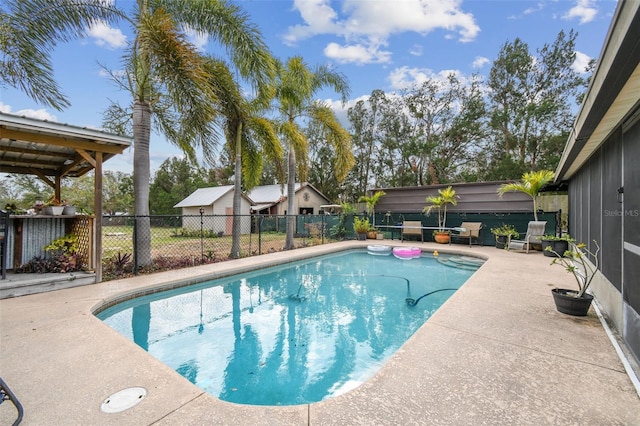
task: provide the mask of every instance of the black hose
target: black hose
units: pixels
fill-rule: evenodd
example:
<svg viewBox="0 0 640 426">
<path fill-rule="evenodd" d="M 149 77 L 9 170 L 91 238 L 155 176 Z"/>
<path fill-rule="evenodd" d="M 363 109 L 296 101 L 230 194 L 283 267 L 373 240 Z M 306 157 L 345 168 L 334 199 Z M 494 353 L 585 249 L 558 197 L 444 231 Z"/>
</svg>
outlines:
<svg viewBox="0 0 640 426">
<path fill-rule="evenodd" d="M 407 305 L 412 307 L 417 305 L 418 302 L 423 298 L 434 293 L 442 291 L 455 291 L 459 289 L 455 288 L 442 288 L 444 289 L 440 289 L 429 292 L 421 296 L 417 299 L 414 299 L 409 297 L 405 299 L 407 304 Z"/>
</svg>

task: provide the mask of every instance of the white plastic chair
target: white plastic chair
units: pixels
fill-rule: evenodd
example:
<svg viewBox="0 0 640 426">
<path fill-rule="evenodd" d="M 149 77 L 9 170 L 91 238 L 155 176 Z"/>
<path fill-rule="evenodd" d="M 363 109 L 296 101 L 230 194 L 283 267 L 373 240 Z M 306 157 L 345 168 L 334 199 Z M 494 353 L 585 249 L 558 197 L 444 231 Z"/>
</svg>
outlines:
<svg viewBox="0 0 640 426">
<path fill-rule="evenodd" d="M 523 240 L 515 240 L 511 239 L 508 243 L 508 250 L 526 250 L 527 255 L 530 250 L 532 244 L 541 244 L 541 238 L 545 233 L 546 221 L 530 221 L 528 225 L 527 231 Z"/>
</svg>

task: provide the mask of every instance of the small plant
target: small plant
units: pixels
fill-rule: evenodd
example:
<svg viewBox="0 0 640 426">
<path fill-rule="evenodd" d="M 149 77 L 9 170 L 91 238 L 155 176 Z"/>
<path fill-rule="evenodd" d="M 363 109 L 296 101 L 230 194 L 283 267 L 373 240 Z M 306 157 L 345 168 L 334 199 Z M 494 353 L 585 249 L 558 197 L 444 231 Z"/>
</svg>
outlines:
<svg viewBox="0 0 640 426">
<path fill-rule="evenodd" d="M 52 241 L 49 245 L 45 246 L 45 251 L 54 253 L 58 252 L 63 254 L 72 255 L 76 254 L 79 250 L 78 241 L 78 237 L 73 234 L 67 234 L 67 235 Z"/>
<path fill-rule="evenodd" d="M 49 245 L 45 246 L 45 250 L 52 255 L 52 268 L 49 272 L 61 272 L 59 273 L 72 272 L 81 270 L 82 266 L 82 257 L 79 251 L 78 237 L 74 234 L 67 234 L 67 235 L 52 241 Z"/>
<path fill-rule="evenodd" d="M 365 217 L 361 218 L 357 216 L 354 216 L 354 225 L 353 223 L 354 231 L 358 234 L 364 234 L 368 232 L 370 230 L 371 226 L 368 218 Z"/>
<path fill-rule="evenodd" d="M 53 195 L 45 202 L 45 206 L 62 206 L 67 204 L 55 197 L 55 195 Z"/>
<path fill-rule="evenodd" d="M 127 253 L 123 254 L 119 251 L 116 255 L 112 256 L 111 261 L 112 266 L 116 275 L 121 275 L 125 273 L 125 270 L 130 262 L 132 257 L 132 253 Z"/>
<path fill-rule="evenodd" d="M 54 262 L 50 259 L 38 256 L 35 256 L 28 262 L 22 265 L 16 269 L 15 273 L 43 273 L 50 272 L 54 270 L 55 266 Z"/>
<path fill-rule="evenodd" d="M 490 232 L 497 237 L 502 236 L 516 238 L 520 235 L 519 234 L 513 225 L 509 224 L 504 224 L 500 226 L 493 228 L 490 229 Z"/>
<path fill-rule="evenodd" d="M 550 246 L 545 249 L 552 252 L 558 257 L 553 259 L 550 265 L 558 264 L 562 265 L 568 273 L 572 274 L 576 280 L 578 287 L 578 291 L 570 294 L 574 294 L 578 298 L 583 296 L 591 283 L 598 269 L 598 255 L 600 247 L 595 239 L 593 241 L 596 247 L 595 253 L 589 250 L 584 243 L 576 243 L 573 241 L 569 241 L 569 248 L 561 258 L 561 254 L 554 252 Z M 595 264 L 590 263 L 586 258 L 586 255 L 590 255 L 594 260 Z"/>
<path fill-rule="evenodd" d="M 552 235 L 548 234 L 541 237 L 540 238 L 541 240 L 546 241 L 563 241 L 572 242 L 576 241 L 568 234 L 565 234 L 560 236 Z"/>
</svg>

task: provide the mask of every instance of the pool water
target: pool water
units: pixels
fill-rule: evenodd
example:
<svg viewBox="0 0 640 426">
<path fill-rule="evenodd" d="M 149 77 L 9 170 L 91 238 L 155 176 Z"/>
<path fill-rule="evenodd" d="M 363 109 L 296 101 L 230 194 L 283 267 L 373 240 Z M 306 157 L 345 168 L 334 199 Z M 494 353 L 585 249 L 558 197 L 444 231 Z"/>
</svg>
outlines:
<svg viewBox="0 0 640 426">
<path fill-rule="evenodd" d="M 302 261 L 129 300 L 99 313 L 99 318 L 208 393 L 225 401 L 256 405 L 294 405 L 315 402 L 349 391 L 372 377 L 384 363 L 472 274 L 473 270 L 455 268 L 441 263 L 428 253 L 417 259 L 403 260 L 390 256 L 372 256 L 363 251 L 349 251 Z"/>
</svg>

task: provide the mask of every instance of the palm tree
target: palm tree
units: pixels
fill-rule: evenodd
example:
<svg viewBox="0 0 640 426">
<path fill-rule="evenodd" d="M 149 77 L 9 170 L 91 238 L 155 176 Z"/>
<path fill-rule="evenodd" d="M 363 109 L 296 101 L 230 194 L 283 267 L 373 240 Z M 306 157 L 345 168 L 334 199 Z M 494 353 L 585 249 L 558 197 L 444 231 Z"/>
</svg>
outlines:
<svg viewBox="0 0 640 426">
<path fill-rule="evenodd" d="M 431 204 L 422 209 L 425 213 L 429 214 L 433 208 L 438 208 L 438 227 L 440 232 L 444 232 L 446 227 L 447 204 L 450 204 L 454 206 L 457 205 L 457 197 L 456 192 L 450 185 L 447 188 L 438 190 L 439 195 L 426 197 L 425 201 Z"/>
<path fill-rule="evenodd" d="M 372 215 L 372 225 L 375 229 L 375 206 L 379 200 L 383 196 L 387 194 L 383 191 L 378 191 L 370 196 L 363 196 L 359 197 L 358 202 L 364 202 L 367 204 L 367 208 L 368 212 Z"/>
<path fill-rule="evenodd" d="M 123 15 L 111 4 L 100 0 L 87 0 L 74 2 L 55 0 L 4 0 L 0 6 L 0 82 L 23 92 L 37 102 L 61 110 L 71 105 L 61 91 L 54 78 L 50 55 L 57 43 L 81 37 L 85 34 L 88 27 L 101 22 L 113 23 Z"/>
<path fill-rule="evenodd" d="M 0 46 L 3 56 L 0 72 L 1 81 L 22 90 L 37 101 L 61 110 L 69 104 L 53 80 L 50 53 L 56 43 L 83 35 L 87 27 L 98 22 L 115 22 L 119 17 L 131 25 L 135 36 L 124 57 L 125 77 L 121 79 L 113 72 L 112 77 L 132 96 L 131 106 L 123 108 L 116 104 L 112 105 L 105 114 L 105 128 L 116 132 L 133 134 L 135 214 L 144 218 L 138 224 L 136 232 L 138 264 L 145 265 L 151 261 L 150 241 L 149 202 L 150 169 L 149 160 L 150 131 L 152 127 L 183 150 L 193 161 L 198 147 L 207 161 L 213 159 L 217 138 L 215 96 L 209 84 L 204 59 L 186 37 L 185 28 L 207 35 L 221 44 L 240 75 L 254 84 L 263 84 L 270 80 L 273 62 L 256 26 L 250 23 L 246 14 L 237 6 L 222 0 L 177 1 L 173 0 L 135 0 L 133 13 L 129 15 L 104 0 L 6 0 L 0 14 Z"/>
<path fill-rule="evenodd" d="M 150 171 L 149 156 L 151 126 L 179 148 L 194 162 L 198 148 L 207 162 L 213 161 L 218 140 L 217 105 L 218 99 L 210 83 L 210 76 L 206 67 L 206 60 L 186 38 L 183 28 L 188 28 L 217 40 L 223 46 L 239 74 L 255 85 L 265 84 L 273 73 L 273 60 L 256 27 L 248 22 L 248 18 L 240 8 L 225 1 L 210 0 L 190 1 L 158 0 L 137 0 L 134 18 L 128 21 L 134 29 L 135 39 L 124 57 L 126 66 L 124 79 L 113 77 L 132 96 L 132 111 L 115 104 L 107 110 L 105 123 L 108 128 L 121 131 L 130 118 L 134 142 L 134 174 L 135 214 L 140 217 L 136 232 L 138 264 L 145 265 L 151 262 L 149 210 L 149 185 Z"/>
<path fill-rule="evenodd" d="M 541 170 L 534 172 L 527 172 L 523 174 L 521 179 L 519 182 L 507 183 L 500 186 L 497 193 L 501 196 L 505 193 L 515 191 L 524 193 L 531 197 L 533 201 L 534 220 L 538 222 L 537 207 L 537 202 L 536 198 L 543 187 L 554 180 L 554 172 L 547 170 Z"/>
<path fill-rule="evenodd" d="M 233 155 L 235 163 L 234 176 L 233 214 L 231 258 L 240 258 L 241 218 L 239 214 L 241 210 L 242 182 L 244 177 L 244 189 L 248 190 L 258 185 L 263 165 L 263 157 L 268 159 L 278 167 L 278 174 L 283 178 L 284 172 L 280 167 L 284 151 L 277 136 L 274 123 L 257 114 L 268 106 L 270 86 L 258 86 L 258 96 L 251 102 L 247 101 L 241 94 L 241 90 L 231 73 L 228 66 L 221 61 L 210 58 L 207 63 L 211 87 L 218 99 L 219 114 L 224 120 L 223 126 L 227 140 L 227 147 Z"/>
<path fill-rule="evenodd" d="M 307 140 L 297 120 L 307 116 L 317 121 L 326 132 L 327 142 L 333 146 L 337 153 L 334 168 L 337 180 L 342 181 L 354 164 L 354 160 L 351 148 L 351 137 L 338 121 L 331 108 L 313 99 L 314 95 L 326 85 L 341 95 L 343 103 L 347 100 L 349 93 L 348 83 L 343 75 L 326 66 L 319 66 L 311 70 L 301 57 L 296 56 L 287 60 L 286 64 L 279 63 L 275 86 L 275 97 L 278 111 L 282 120 L 279 126 L 279 132 L 288 151 L 287 158 L 287 213 L 285 250 L 295 248 L 294 237 L 295 220 L 294 203 L 296 175 L 296 169 L 301 180 L 305 180 L 308 151 Z"/>
</svg>

